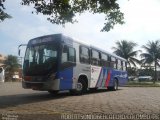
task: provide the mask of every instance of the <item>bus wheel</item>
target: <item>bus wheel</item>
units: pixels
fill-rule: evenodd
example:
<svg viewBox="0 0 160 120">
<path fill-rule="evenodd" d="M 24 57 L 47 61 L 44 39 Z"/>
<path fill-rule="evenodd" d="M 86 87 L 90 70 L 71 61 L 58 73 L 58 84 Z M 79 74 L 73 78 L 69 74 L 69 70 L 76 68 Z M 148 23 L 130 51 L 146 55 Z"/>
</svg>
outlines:
<svg viewBox="0 0 160 120">
<path fill-rule="evenodd" d="M 48 92 L 53 95 L 57 95 L 59 91 L 57 90 L 49 90 Z"/>
<path fill-rule="evenodd" d="M 87 85 L 85 81 L 81 79 L 78 81 L 78 82 L 75 90 L 70 90 L 70 93 L 73 95 L 81 95 L 87 91 Z"/>
<path fill-rule="evenodd" d="M 116 78 L 114 81 L 114 89 L 115 91 L 118 90 L 118 80 Z"/>
<path fill-rule="evenodd" d="M 110 87 L 108 87 L 108 90 L 114 91 L 118 90 L 118 80 L 116 79 L 114 79 L 114 86 Z"/>
</svg>

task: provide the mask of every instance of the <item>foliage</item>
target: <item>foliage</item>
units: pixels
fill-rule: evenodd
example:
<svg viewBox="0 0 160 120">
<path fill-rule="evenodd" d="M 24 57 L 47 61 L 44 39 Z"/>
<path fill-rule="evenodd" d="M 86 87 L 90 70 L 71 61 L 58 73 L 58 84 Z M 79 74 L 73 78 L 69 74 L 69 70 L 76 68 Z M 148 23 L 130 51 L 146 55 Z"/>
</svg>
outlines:
<svg viewBox="0 0 160 120">
<path fill-rule="evenodd" d="M 11 16 L 9 14 L 5 13 L 3 9 L 5 9 L 4 4 L 3 6 L 3 2 L 5 2 L 5 0 L 0 0 L 0 22 L 4 21 L 6 18 L 11 18 Z"/>
<path fill-rule="evenodd" d="M 116 43 L 116 47 L 111 48 L 113 49 L 115 54 L 122 57 L 126 59 L 129 65 L 130 68 L 132 64 L 134 67 L 136 67 L 136 63 L 140 63 L 140 61 L 134 57 L 138 56 L 137 55 L 137 53 L 141 50 L 134 50 L 134 48 L 138 45 L 135 43 L 130 41 L 124 40 L 120 40 L 122 41 L 117 41 Z"/>
<path fill-rule="evenodd" d="M 51 23 L 65 25 L 65 23 L 74 23 L 78 21 L 75 19 L 74 19 L 77 14 L 80 14 L 86 12 L 84 11 L 88 11 L 94 14 L 96 13 L 100 14 L 104 14 L 105 16 L 106 23 L 104 23 L 104 26 L 101 31 L 110 31 L 110 29 L 113 29 L 114 25 L 117 24 L 124 24 L 124 15 L 120 10 L 119 3 L 118 5 L 117 0 L 22 0 L 21 4 L 24 5 L 29 5 L 33 4 L 33 5 L 35 9 L 35 13 L 37 13 L 37 14 L 41 13 L 48 16 L 47 21 L 48 19 Z M 4 12 L 1 8 L 5 9 L 3 3 L 6 1 L 4 0 L 0 0 L 0 22 L 4 21 L 7 18 L 11 18 L 11 16 Z"/>
<path fill-rule="evenodd" d="M 154 64 L 155 72 L 155 78 L 153 82 L 155 82 L 157 79 L 157 65 L 160 66 L 159 64 L 160 54 L 160 41 L 158 40 L 154 41 L 148 41 L 148 43 L 147 44 L 142 46 L 146 51 L 146 53 L 142 53 L 141 55 L 142 59 L 142 65 L 145 65 L 146 63 L 149 64 Z"/>
<path fill-rule="evenodd" d="M 154 74 L 154 70 L 151 68 L 144 68 L 146 69 L 141 69 L 137 70 L 139 71 L 139 76 L 152 76 L 153 78 Z"/>
<path fill-rule="evenodd" d="M 128 72 L 128 76 L 137 76 L 137 71 L 135 67 L 128 67 L 127 72 Z"/>
<path fill-rule="evenodd" d="M 18 62 L 18 60 L 17 56 L 9 55 L 8 56 L 4 63 L 5 63 L 6 67 L 6 72 L 8 73 L 6 77 L 9 79 L 12 79 L 12 74 L 13 76 L 14 72 L 17 72 L 20 66 Z"/>
<path fill-rule="evenodd" d="M 41 12 L 44 16 L 45 15 L 49 16 L 48 19 L 51 23 L 64 25 L 66 23 L 72 23 L 77 22 L 77 20 L 73 18 L 78 14 L 85 13 L 83 12 L 88 11 L 94 14 L 96 13 L 101 14 L 105 14 L 106 18 L 105 16 L 106 23 L 104 23 L 104 27 L 103 27 L 102 31 L 108 31 L 113 28 L 115 24 L 122 24 L 124 23 L 123 18 L 124 20 L 124 16 L 123 14 L 120 10 L 119 3 L 118 5 L 117 0 L 22 0 L 22 5 L 29 5 L 33 4 L 37 14 Z"/>
</svg>

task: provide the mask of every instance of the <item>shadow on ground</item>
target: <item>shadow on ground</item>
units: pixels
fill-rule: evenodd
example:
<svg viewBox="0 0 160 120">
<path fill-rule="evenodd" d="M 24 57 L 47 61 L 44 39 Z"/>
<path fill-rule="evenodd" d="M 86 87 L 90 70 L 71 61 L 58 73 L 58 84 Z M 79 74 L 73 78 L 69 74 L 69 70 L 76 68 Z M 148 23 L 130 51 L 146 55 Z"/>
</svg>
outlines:
<svg viewBox="0 0 160 120">
<path fill-rule="evenodd" d="M 35 93 L 22 94 L 8 95 L 0 96 L 0 109 L 6 108 L 9 107 L 14 107 L 18 105 L 28 104 L 29 103 L 33 103 L 45 101 L 48 101 L 56 99 L 62 99 L 68 97 L 73 97 L 73 95 L 69 95 L 71 94 L 67 91 L 63 91 L 65 92 L 60 92 L 60 93 L 56 95 L 52 95 L 47 92 L 41 92 L 43 93 L 39 92 Z M 110 92 L 109 90 L 103 89 L 99 89 L 101 90 L 91 91 L 87 91 L 87 93 L 85 93 L 85 97 L 86 95 L 95 94 L 101 94 L 103 92 Z M 120 88 L 119 90 L 121 90 Z M 113 90 L 112 92 L 114 92 Z"/>
</svg>

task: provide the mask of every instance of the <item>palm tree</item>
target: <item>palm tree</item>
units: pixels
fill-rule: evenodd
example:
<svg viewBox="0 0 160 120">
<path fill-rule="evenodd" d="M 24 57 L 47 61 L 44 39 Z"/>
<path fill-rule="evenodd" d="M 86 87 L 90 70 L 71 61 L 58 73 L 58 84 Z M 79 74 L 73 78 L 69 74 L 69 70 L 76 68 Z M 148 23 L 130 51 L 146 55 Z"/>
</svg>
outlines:
<svg viewBox="0 0 160 120">
<path fill-rule="evenodd" d="M 140 61 L 139 60 L 135 58 L 140 50 L 134 50 L 134 48 L 138 45 L 135 43 L 130 41 L 124 40 L 120 40 L 122 41 L 117 41 L 116 44 L 117 47 L 113 47 L 112 49 L 113 49 L 115 54 L 126 59 L 128 64 L 129 64 L 130 69 L 132 64 L 135 68 L 136 67 L 136 63 L 140 63 Z"/>
<path fill-rule="evenodd" d="M 157 65 L 159 65 L 159 62 L 158 64 L 160 57 L 160 41 L 158 40 L 155 41 L 148 41 L 148 43 L 146 43 L 148 44 L 141 46 L 145 49 L 146 53 L 142 53 L 141 55 L 142 59 L 142 63 L 144 63 L 141 65 L 147 64 L 151 65 L 154 64 L 154 65 L 155 71 L 154 69 L 155 73 L 154 76 L 155 74 L 155 79 L 153 80 L 154 84 L 157 79 Z"/>
</svg>

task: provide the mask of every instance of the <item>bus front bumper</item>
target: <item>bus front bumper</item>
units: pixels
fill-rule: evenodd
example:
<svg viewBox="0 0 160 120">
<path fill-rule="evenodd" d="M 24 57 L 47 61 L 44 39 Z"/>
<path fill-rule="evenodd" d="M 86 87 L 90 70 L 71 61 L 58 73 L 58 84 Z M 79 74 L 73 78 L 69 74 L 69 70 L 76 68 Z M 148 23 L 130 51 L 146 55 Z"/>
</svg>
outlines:
<svg viewBox="0 0 160 120">
<path fill-rule="evenodd" d="M 59 86 L 60 80 L 58 79 L 54 79 L 56 80 L 52 80 L 44 82 L 31 82 L 22 80 L 22 86 L 25 90 L 26 89 L 41 90 L 42 91 L 55 90 L 59 90 Z"/>
</svg>

